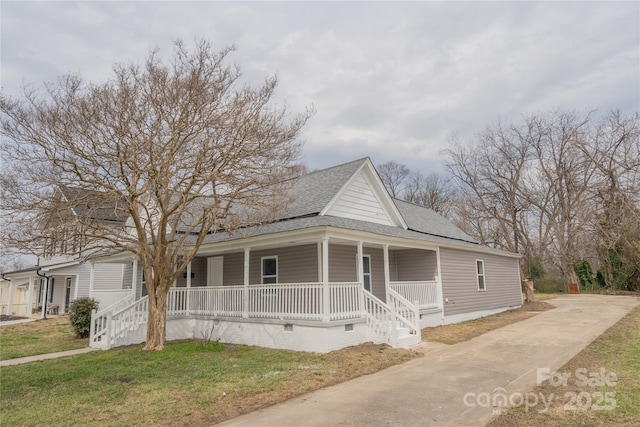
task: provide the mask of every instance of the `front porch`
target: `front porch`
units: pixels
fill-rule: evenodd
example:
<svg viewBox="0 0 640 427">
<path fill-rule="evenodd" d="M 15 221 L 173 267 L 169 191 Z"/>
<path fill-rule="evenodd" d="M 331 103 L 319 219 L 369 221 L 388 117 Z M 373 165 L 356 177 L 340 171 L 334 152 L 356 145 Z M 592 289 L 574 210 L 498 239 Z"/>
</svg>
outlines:
<svg viewBox="0 0 640 427">
<path fill-rule="evenodd" d="M 391 282 L 388 294 L 389 302 L 383 302 L 365 289 L 363 283 L 299 283 L 260 285 L 171 288 L 167 301 L 167 336 L 168 340 L 202 338 L 208 336 L 225 342 L 312 351 L 328 351 L 368 341 L 388 344 L 395 347 L 405 347 L 419 343 L 422 313 L 440 314 L 442 309 L 439 302 L 439 281 L 419 282 Z M 135 301 L 129 297 L 93 315 L 90 343 L 92 347 L 105 348 L 144 342 L 146 335 L 146 321 L 148 313 L 148 296 Z M 414 298 L 413 303 L 406 298 Z"/>
<path fill-rule="evenodd" d="M 293 241 L 238 248 L 203 248 L 202 254 L 192 261 L 170 290 L 167 301 L 167 339 L 189 339 L 209 335 L 224 342 L 248 344 L 308 351 L 327 351 L 368 341 L 388 344 L 395 347 L 406 347 L 420 342 L 420 330 L 424 325 L 423 316 L 442 316 L 442 293 L 439 272 L 437 249 L 424 249 L 322 236 L 314 241 Z M 135 260 L 131 264 L 131 293 L 124 301 L 93 314 L 90 345 L 101 348 L 138 343 L 145 340 L 148 303 L 144 280 Z"/>
</svg>

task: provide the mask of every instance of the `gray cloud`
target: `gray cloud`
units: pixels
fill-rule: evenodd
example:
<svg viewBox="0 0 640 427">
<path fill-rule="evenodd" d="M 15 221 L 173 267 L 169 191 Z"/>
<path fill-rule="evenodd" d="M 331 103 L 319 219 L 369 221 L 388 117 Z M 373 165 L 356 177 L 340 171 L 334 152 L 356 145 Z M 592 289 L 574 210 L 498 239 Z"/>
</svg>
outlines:
<svg viewBox="0 0 640 427">
<path fill-rule="evenodd" d="M 150 48 L 157 47 L 168 54 L 172 40 L 205 37 L 219 47 L 235 44 L 238 49 L 232 56 L 242 67 L 246 81 L 259 83 L 267 75 L 277 74 L 280 79 L 278 101 L 285 102 L 293 112 L 313 104 L 318 112 L 303 132 L 307 162 L 314 169 L 369 155 L 378 164 L 392 159 L 426 171 L 441 168 L 440 152 L 453 132 L 468 138 L 499 118 L 510 121 L 527 112 L 556 109 L 619 108 L 630 113 L 640 110 L 640 30 L 637 22 L 640 6 L 637 2 L 503 2 L 481 3 L 443 2 L 344 2 L 251 3 L 244 2 L 2 2 L 2 90 L 16 96 L 22 83 L 50 81 L 67 72 L 80 72 L 90 79 L 107 79 L 113 63 L 142 59 Z"/>
</svg>

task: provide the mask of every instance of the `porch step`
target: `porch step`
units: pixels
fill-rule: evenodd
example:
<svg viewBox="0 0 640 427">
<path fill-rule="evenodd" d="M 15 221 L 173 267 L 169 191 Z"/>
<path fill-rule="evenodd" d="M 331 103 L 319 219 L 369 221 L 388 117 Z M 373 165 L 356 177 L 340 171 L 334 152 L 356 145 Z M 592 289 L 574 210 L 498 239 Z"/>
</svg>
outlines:
<svg viewBox="0 0 640 427">
<path fill-rule="evenodd" d="M 415 335 L 407 333 L 406 334 L 402 334 L 398 333 L 397 343 L 398 347 L 407 349 L 420 343 L 421 341 L 421 335 Z"/>
</svg>

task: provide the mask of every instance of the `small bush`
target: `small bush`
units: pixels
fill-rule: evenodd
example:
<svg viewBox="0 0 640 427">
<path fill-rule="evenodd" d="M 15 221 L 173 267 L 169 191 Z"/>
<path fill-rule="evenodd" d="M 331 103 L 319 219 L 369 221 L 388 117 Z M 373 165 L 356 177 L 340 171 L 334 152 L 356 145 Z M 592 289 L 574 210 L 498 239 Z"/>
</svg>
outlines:
<svg viewBox="0 0 640 427">
<path fill-rule="evenodd" d="M 98 310 L 99 304 L 94 298 L 82 297 L 71 302 L 69 310 L 69 315 L 71 323 L 76 333 L 79 338 L 88 338 L 90 333 L 91 315 L 92 310 Z"/>
</svg>

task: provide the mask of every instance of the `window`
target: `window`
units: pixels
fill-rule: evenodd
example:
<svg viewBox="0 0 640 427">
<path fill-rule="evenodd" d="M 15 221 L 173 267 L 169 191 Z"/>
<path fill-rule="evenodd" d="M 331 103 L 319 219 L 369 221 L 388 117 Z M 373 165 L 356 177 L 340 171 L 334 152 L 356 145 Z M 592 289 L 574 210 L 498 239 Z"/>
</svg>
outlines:
<svg viewBox="0 0 640 427">
<path fill-rule="evenodd" d="M 364 255 L 363 258 L 363 274 L 364 286 L 365 290 L 371 292 L 371 260 L 370 255 Z"/>
<path fill-rule="evenodd" d="M 485 290 L 485 281 L 484 262 L 481 260 L 476 260 L 477 275 L 478 285 L 478 290 Z"/>
<path fill-rule="evenodd" d="M 48 298 L 48 302 L 51 303 L 53 302 L 53 293 L 54 289 L 55 279 L 54 277 L 51 277 L 49 281 Z"/>
<path fill-rule="evenodd" d="M 146 285 L 146 280 L 144 270 L 142 271 L 141 290 L 141 297 L 147 296 L 148 294 L 147 288 Z"/>
<path fill-rule="evenodd" d="M 278 282 L 277 256 L 271 257 L 262 257 L 262 284 L 272 284 Z"/>
</svg>

